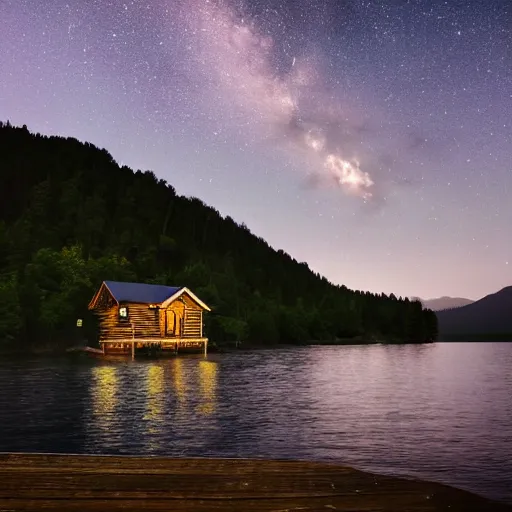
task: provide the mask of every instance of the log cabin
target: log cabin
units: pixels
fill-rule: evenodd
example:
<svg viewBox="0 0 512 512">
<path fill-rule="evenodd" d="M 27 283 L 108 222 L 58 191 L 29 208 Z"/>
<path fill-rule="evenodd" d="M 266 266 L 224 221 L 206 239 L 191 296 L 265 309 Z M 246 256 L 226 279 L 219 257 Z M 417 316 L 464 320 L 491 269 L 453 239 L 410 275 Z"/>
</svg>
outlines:
<svg viewBox="0 0 512 512">
<path fill-rule="evenodd" d="M 103 354 L 132 355 L 133 359 L 136 353 L 177 353 L 180 349 L 202 349 L 206 355 L 208 339 L 203 334 L 203 312 L 212 310 L 187 288 L 128 282 L 104 281 L 87 307 L 99 318 L 99 341 Z"/>
</svg>

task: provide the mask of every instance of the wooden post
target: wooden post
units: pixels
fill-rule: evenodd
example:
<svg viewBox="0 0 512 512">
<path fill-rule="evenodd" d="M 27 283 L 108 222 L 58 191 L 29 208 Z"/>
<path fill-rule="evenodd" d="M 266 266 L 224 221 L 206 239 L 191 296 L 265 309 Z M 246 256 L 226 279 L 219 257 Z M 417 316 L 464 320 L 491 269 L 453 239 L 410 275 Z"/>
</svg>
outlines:
<svg viewBox="0 0 512 512">
<path fill-rule="evenodd" d="M 204 341 L 204 355 L 206 358 L 207 354 L 207 344 L 208 340 L 206 338 Z"/>
</svg>

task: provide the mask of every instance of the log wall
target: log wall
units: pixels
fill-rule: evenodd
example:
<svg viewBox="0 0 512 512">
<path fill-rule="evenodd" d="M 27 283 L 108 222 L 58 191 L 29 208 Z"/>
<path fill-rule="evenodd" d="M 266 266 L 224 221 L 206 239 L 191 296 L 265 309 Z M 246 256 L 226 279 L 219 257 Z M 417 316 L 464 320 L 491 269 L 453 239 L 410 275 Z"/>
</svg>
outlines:
<svg viewBox="0 0 512 512">
<path fill-rule="evenodd" d="M 183 332 L 182 336 L 185 338 L 197 338 L 202 337 L 202 310 L 191 310 L 185 310 L 185 319 Z"/>
<path fill-rule="evenodd" d="M 160 333 L 158 321 L 158 309 L 149 309 L 147 304 L 128 304 L 128 319 L 123 319 L 119 318 L 119 309 L 117 305 L 110 308 L 101 309 L 97 311 L 100 321 L 100 341 L 104 341 L 107 339 L 128 339 L 132 338 L 132 324 L 133 326 L 133 335 L 135 338 L 142 337 L 160 337 Z"/>
<path fill-rule="evenodd" d="M 202 315 L 203 311 L 202 308 L 185 293 L 182 295 L 185 306 L 185 319 L 183 333 L 183 337 L 188 338 L 197 338 L 202 337 Z"/>
<path fill-rule="evenodd" d="M 184 301 L 176 300 L 169 305 L 167 309 L 150 309 L 147 304 L 139 304 L 131 303 L 126 305 L 128 309 L 128 319 L 119 318 L 119 306 L 110 302 L 105 302 L 95 311 L 99 318 L 100 330 L 99 336 L 100 342 L 111 340 L 124 340 L 134 338 L 202 338 L 202 308 L 186 295 L 182 295 Z M 170 321 L 175 329 L 169 331 Z M 171 311 L 174 316 L 167 314 Z"/>
</svg>

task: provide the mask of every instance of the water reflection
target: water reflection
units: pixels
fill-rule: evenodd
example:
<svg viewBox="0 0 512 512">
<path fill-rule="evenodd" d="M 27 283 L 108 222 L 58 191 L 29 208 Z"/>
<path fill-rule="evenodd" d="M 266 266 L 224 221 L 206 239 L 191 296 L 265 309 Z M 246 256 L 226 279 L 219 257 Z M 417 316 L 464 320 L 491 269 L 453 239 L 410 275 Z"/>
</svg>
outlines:
<svg viewBox="0 0 512 512">
<path fill-rule="evenodd" d="M 199 380 L 201 397 L 201 401 L 199 408 L 200 413 L 204 415 L 211 415 L 215 410 L 216 403 L 217 381 L 218 376 L 217 375 L 218 370 L 217 366 L 217 362 L 204 360 L 199 362 Z"/>
<path fill-rule="evenodd" d="M 184 363 L 183 359 L 177 358 L 172 363 L 172 382 L 176 398 L 177 406 L 178 410 L 182 409 L 186 400 L 186 384 L 184 372 Z"/>
<path fill-rule="evenodd" d="M 108 432 L 114 419 L 115 410 L 118 402 L 118 381 L 117 368 L 113 366 L 97 366 L 92 369 L 92 391 L 91 396 L 93 416 L 93 420 L 97 429 Z"/>
<path fill-rule="evenodd" d="M 164 421 L 165 389 L 165 383 L 164 368 L 157 364 L 152 364 L 147 367 L 146 378 L 146 386 L 144 424 L 143 429 L 140 434 L 145 441 L 145 450 L 151 453 L 154 453 L 161 449 L 162 429 L 161 425 Z"/>
<path fill-rule="evenodd" d="M 143 419 L 154 422 L 158 422 L 162 420 L 163 412 L 163 397 L 162 395 L 164 391 L 164 371 L 163 367 L 156 365 L 150 365 L 147 370 L 147 378 L 146 382 L 147 388 L 146 413 Z"/>
<path fill-rule="evenodd" d="M 333 461 L 368 470 L 439 481 L 512 502 L 510 479 L 512 472 L 512 344 L 436 344 L 425 346 L 316 347 L 210 355 L 206 358 L 182 357 L 164 361 L 118 361 L 109 363 L 89 360 L 74 363 L 66 359 L 14 364 L 0 359 L 0 451 L 26 451 L 191 456 L 295 458 Z"/>
</svg>

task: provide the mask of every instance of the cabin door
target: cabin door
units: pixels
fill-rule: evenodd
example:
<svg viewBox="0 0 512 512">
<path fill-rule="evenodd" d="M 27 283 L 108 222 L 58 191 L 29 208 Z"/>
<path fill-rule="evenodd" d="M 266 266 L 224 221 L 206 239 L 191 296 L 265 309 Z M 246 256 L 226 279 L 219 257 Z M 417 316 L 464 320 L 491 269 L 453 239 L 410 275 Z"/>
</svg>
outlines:
<svg viewBox="0 0 512 512">
<path fill-rule="evenodd" d="M 177 321 L 174 311 L 170 310 L 166 310 L 166 335 L 171 336 L 175 336 L 176 327 Z"/>
<path fill-rule="evenodd" d="M 179 337 L 181 333 L 181 316 L 176 312 L 172 310 L 168 309 L 166 312 L 166 336 L 172 336 Z"/>
</svg>

